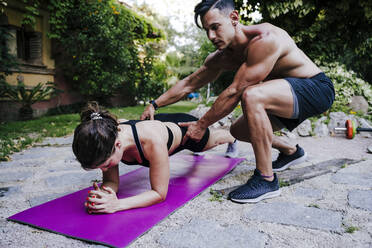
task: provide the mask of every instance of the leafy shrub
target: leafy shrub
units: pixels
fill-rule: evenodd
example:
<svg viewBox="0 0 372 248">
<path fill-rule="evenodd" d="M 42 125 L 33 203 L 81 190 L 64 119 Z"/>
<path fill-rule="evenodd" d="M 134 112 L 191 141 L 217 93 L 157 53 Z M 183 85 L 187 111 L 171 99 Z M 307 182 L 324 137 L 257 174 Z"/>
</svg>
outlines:
<svg viewBox="0 0 372 248">
<path fill-rule="evenodd" d="M 17 68 L 18 66 L 15 56 L 9 53 L 9 49 L 7 45 L 7 42 L 11 34 L 9 32 L 7 28 L 0 26 L 0 72 L 2 72 L 0 75 L 0 97 L 4 97 L 5 95 L 6 90 L 5 83 L 5 76 L 12 74 L 11 69 L 13 68 Z M 0 6 L 6 2 L 0 1 Z M 1 16 L 2 12 L 1 10 L 0 12 L 0 16 Z"/>
<path fill-rule="evenodd" d="M 345 65 L 336 62 L 320 67 L 333 82 L 335 87 L 336 96 L 335 101 L 332 107 L 332 111 L 343 111 L 347 110 L 347 105 L 351 102 L 351 98 L 356 95 L 364 96 L 367 100 L 371 110 L 372 102 L 372 86 L 367 82 L 358 77 L 358 75 L 353 71 L 347 70 Z"/>
<path fill-rule="evenodd" d="M 279 1 L 275 0 L 235 0 L 236 6 L 240 11 L 242 19 L 246 21 L 252 21 L 254 15 L 248 15 L 255 11 L 259 11 L 263 18 L 258 22 L 269 22 L 287 31 L 294 39 L 297 45 L 312 59 L 316 58 L 328 62 L 338 61 L 356 72 L 365 80 L 372 83 L 372 72 L 371 68 L 372 62 L 371 56 L 372 52 L 372 2 L 364 0 L 321 1 L 307 0 L 283 0 Z"/>
<path fill-rule="evenodd" d="M 138 91 L 136 87 L 151 71 L 153 67 L 144 64 L 140 57 L 140 48 L 152 37 L 160 37 L 161 33 L 135 14 L 123 6 L 118 4 L 114 1 L 87 1 L 83 5 L 70 0 L 51 1 L 50 9 L 52 14 L 51 19 L 52 24 L 50 37 L 56 39 L 66 56 L 65 61 L 61 64 L 67 77 L 79 91 L 83 95 L 88 99 L 94 99 L 104 103 L 119 90 L 124 89 L 134 97 Z"/>
<path fill-rule="evenodd" d="M 167 68 L 165 63 L 161 62 L 156 58 L 155 54 L 155 49 L 153 49 L 154 43 L 148 43 L 143 46 L 144 51 L 147 56 L 143 58 L 142 63 L 139 69 L 141 76 L 136 85 L 137 90 L 136 95 L 139 99 L 144 100 L 144 104 L 149 100 L 158 96 L 166 90 L 167 86 L 166 82 L 168 77 Z"/>
</svg>

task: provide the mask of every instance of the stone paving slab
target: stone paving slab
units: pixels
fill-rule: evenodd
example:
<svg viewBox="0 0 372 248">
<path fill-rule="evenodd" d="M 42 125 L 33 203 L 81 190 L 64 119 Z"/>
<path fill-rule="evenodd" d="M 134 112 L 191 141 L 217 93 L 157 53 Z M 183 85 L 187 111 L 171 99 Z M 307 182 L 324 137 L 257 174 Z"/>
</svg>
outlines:
<svg viewBox="0 0 372 248">
<path fill-rule="evenodd" d="M 276 203 L 257 204 L 253 209 L 249 210 L 244 213 L 244 218 L 251 220 L 284 224 L 297 226 L 305 228 L 319 229 L 331 231 L 341 232 L 341 225 L 342 217 L 341 213 L 329 210 L 324 209 L 320 209 L 313 207 L 306 207 L 288 202 L 274 202 Z"/>
<path fill-rule="evenodd" d="M 43 146 L 47 145 L 62 146 L 64 145 L 69 146 L 71 145 L 73 140 L 73 136 L 71 135 L 63 137 L 48 137 L 43 140 L 40 145 Z"/>
<path fill-rule="evenodd" d="M 349 203 L 352 207 L 364 209 L 369 211 L 372 212 L 372 190 L 367 190 L 369 191 L 363 190 L 353 190 L 348 194 Z"/>
<path fill-rule="evenodd" d="M 72 150 L 70 146 L 66 146 L 68 147 L 33 147 L 27 150 L 12 155 L 12 160 L 23 160 L 38 159 L 43 158 L 44 160 L 46 159 L 50 159 L 52 160 L 61 159 L 65 158 L 66 154 L 66 153 L 70 153 L 72 156 Z"/>
<path fill-rule="evenodd" d="M 57 193 L 51 194 L 47 194 L 35 197 L 33 197 L 29 199 L 30 207 L 34 207 L 47 202 L 58 198 L 66 195 L 70 193 L 72 193 L 75 191 L 70 191 L 72 192 Z"/>
<path fill-rule="evenodd" d="M 3 197 L 11 195 L 9 194 L 19 193 L 20 189 L 20 187 L 18 186 L 12 186 L 10 187 L 6 187 L 0 188 L 0 197 Z"/>
<path fill-rule="evenodd" d="M 345 184 L 362 186 L 367 187 L 371 187 L 372 189 L 372 161 L 366 161 L 362 162 L 356 166 L 348 166 L 345 168 L 339 171 L 331 177 L 331 181 L 335 183 L 336 184 Z"/>
<path fill-rule="evenodd" d="M 301 187 L 303 188 L 297 188 L 295 191 L 295 195 L 297 196 L 306 197 L 318 200 L 323 198 L 323 190 L 311 188 Z"/>
<path fill-rule="evenodd" d="M 304 167 L 300 168 L 296 168 L 296 170 L 286 170 L 279 173 L 281 180 L 292 184 L 300 182 L 304 180 L 323 175 L 332 172 L 334 172 L 342 168 L 343 166 L 353 164 L 360 162 L 361 161 L 345 158 L 340 159 L 333 159 L 325 161 Z"/>
<path fill-rule="evenodd" d="M 340 184 L 347 184 L 365 186 L 372 187 L 372 175 L 368 175 L 356 173 L 338 173 L 334 175 L 331 180 L 335 183 Z"/>
<path fill-rule="evenodd" d="M 16 182 L 21 182 L 27 179 L 32 177 L 33 175 L 34 174 L 30 171 L 25 171 L 21 172 L 14 172 L 0 173 L 1 182 L 3 183 Z"/>
<path fill-rule="evenodd" d="M 159 240 L 160 244 L 165 247 L 170 247 L 189 248 L 189 247 L 198 248 L 233 247 L 240 248 L 238 247 L 246 248 L 244 247 L 258 248 L 263 247 L 268 237 L 264 234 L 253 228 L 248 228 L 242 225 L 225 225 L 218 222 L 201 219 L 193 219 L 191 222 L 175 230 L 169 230 L 164 233 Z"/>
<path fill-rule="evenodd" d="M 25 160 L 14 160 L 0 163 L 0 169 L 5 169 L 9 168 L 11 169 L 15 167 L 19 167 L 23 168 L 28 167 L 38 167 L 38 166 L 46 164 L 46 160 L 41 158 L 37 159 Z"/>
<path fill-rule="evenodd" d="M 101 180 L 101 176 L 95 171 L 90 171 L 86 173 L 77 172 L 64 174 L 63 175 L 53 176 L 50 177 L 45 180 L 47 186 L 52 188 L 57 187 L 61 187 L 75 185 L 81 185 L 88 181 L 97 180 Z"/>
</svg>

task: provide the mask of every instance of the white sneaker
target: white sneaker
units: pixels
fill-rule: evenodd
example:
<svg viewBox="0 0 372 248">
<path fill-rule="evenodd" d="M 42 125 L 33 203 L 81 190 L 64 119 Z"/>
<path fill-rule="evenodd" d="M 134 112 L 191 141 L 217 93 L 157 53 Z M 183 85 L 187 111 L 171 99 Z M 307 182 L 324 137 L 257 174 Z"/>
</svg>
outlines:
<svg viewBox="0 0 372 248">
<path fill-rule="evenodd" d="M 239 153 L 237 146 L 237 141 L 236 139 L 233 143 L 229 143 L 227 149 L 225 153 L 225 157 L 231 158 L 235 158 L 238 157 Z"/>
</svg>

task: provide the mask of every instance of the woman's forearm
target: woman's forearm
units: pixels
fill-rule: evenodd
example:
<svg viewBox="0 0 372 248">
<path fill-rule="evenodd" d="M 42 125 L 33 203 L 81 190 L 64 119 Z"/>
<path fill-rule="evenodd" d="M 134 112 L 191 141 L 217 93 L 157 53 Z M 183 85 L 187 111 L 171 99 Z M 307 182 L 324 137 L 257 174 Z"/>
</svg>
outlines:
<svg viewBox="0 0 372 248">
<path fill-rule="evenodd" d="M 102 182 L 101 189 L 103 186 L 111 188 L 114 192 L 117 192 L 118 190 L 120 178 L 119 180 L 119 170 L 118 165 L 115 166 L 110 168 L 106 171 L 103 171 L 102 178 Z"/>
<path fill-rule="evenodd" d="M 153 190 L 150 190 L 134 196 L 121 199 L 119 199 L 119 202 L 117 211 L 121 211 L 136 208 L 138 208 L 150 206 L 161 202 L 165 200 L 160 195 L 160 194 Z"/>
</svg>

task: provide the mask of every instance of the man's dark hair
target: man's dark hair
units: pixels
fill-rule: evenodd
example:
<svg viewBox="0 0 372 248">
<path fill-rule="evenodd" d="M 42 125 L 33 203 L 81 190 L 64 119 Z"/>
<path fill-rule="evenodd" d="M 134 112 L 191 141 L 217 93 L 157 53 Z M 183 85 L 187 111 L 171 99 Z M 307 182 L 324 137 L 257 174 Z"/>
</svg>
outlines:
<svg viewBox="0 0 372 248">
<path fill-rule="evenodd" d="M 218 9 L 226 14 L 228 14 L 233 10 L 235 9 L 234 0 L 203 0 L 198 4 L 197 4 L 194 10 L 194 20 L 196 24 L 199 28 L 203 28 L 199 25 L 198 20 L 199 15 L 201 20 L 207 12 L 212 9 Z"/>
</svg>

